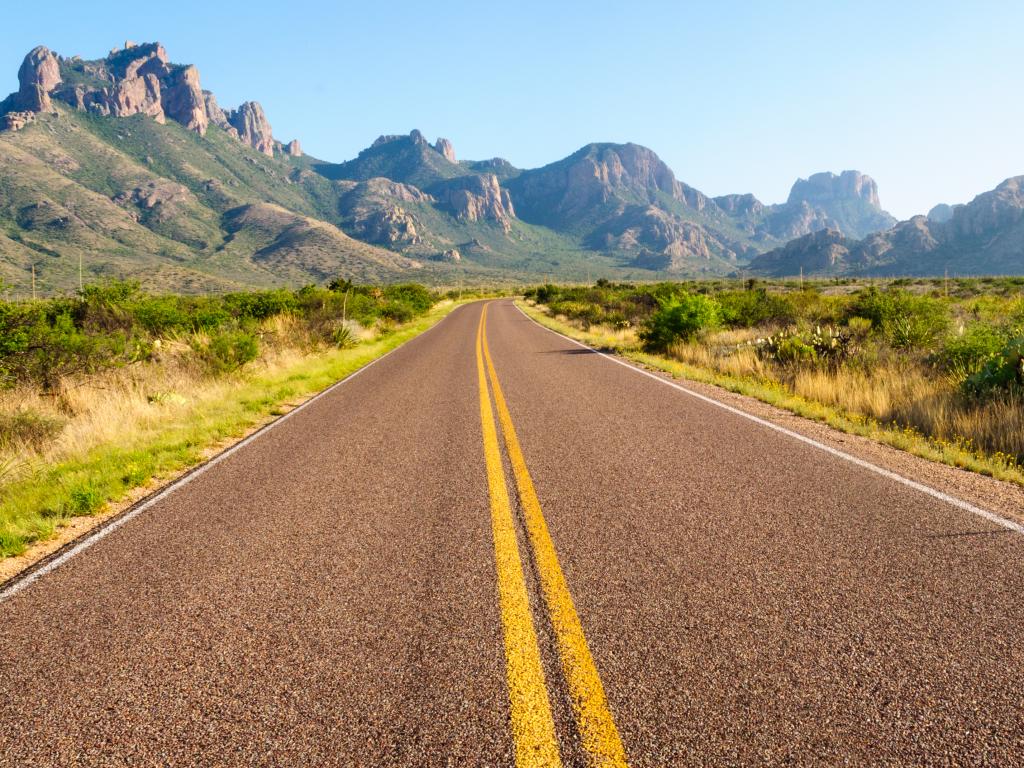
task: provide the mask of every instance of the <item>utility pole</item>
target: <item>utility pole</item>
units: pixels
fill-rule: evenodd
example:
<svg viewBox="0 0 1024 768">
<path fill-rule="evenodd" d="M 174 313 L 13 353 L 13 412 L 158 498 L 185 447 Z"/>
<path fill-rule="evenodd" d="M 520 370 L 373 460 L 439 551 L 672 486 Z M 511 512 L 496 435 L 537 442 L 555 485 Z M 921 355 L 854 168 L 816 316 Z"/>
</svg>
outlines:
<svg viewBox="0 0 1024 768">
<path fill-rule="evenodd" d="M 800 288 L 802 292 L 804 288 L 804 270 L 802 265 L 800 268 Z"/>
<path fill-rule="evenodd" d="M 80 251 L 79 258 L 79 289 L 80 293 L 84 292 L 83 271 L 83 256 Z"/>
<path fill-rule="evenodd" d="M 35 266 L 34 261 L 31 265 L 31 276 L 32 294 L 32 298 L 34 302 L 36 299 L 36 277 Z"/>
</svg>

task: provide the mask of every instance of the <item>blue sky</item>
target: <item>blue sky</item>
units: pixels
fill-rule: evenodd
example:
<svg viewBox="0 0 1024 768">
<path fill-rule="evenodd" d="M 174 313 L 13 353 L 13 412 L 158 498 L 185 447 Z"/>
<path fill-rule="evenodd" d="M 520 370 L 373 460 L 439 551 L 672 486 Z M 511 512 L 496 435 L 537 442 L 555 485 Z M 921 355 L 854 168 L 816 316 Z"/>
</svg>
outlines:
<svg viewBox="0 0 1024 768">
<path fill-rule="evenodd" d="M 96 58 L 126 40 L 164 42 L 173 61 L 197 64 L 204 84 L 226 106 L 251 98 L 263 103 L 278 139 L 298 138 L 311 154 L 332 160 L 350 159 L 381 133 L 405 133 L 416 126 L 430 137 L 447 136 L 461 158 L 503 157 L 528 168 L 557 160 L 590 141 L 638 142 L 656 150 L 681 179 L 709 194 L 752 191 L 767 203 L 784 200 L 794 179 L 817 171 L 856 168 L 877 178 L 883 205 L 902 219 L 940 202 L 963 202 L 1012 175 L 1024 174 L 1024 91 L 1019 58 L 1024 2 L 801 2 L 520 2 L 514 3 L 376 2 L 348 3 L 302 0 L 277 3 L 176 0 L 172 3 L 49 0 L 6 7 L 0 31 L 0 90 L 14 90 L 21 57 L 36 44 L 45 44 L 62 54 Z"/>
</svg>

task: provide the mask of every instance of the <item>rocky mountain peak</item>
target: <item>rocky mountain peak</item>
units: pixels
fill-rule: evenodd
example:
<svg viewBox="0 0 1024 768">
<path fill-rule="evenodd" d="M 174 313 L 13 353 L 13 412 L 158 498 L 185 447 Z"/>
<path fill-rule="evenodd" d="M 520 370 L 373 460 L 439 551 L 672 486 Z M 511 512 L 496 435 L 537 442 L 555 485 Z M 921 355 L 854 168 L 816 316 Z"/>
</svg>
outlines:
<svg viewBox="0 0 1024 768">
<path fill-rule="evenodd" d="M 17 129 L 23 126 L 36 114 L 52 110 L 51 96 L 77 109 L 101 116 L 125 117 L 137 114 L 148 115 L 161 124 L 168 118 L 204 136 L 210 123 L 215 125 L 264 154 L 273 155 L 275 146 L 270 125 L 261 106 L 255 102 L 247 102 L 234 111 L 226 112 L 220 108 L 213 94 L 202 89 L 198 69 L 193 65 L 172 65 L 163 45 L 158 42 L 136 44 L 127 40 L 123 48 L 114 48 L 106 58 L 88 61 L 75 56 L 63 60 L 43 45 L 33 49 L 26 57 L 19 71 L 19 90 L 0 103 L 0 127 Z M 286 151 L 294 156 L 301 153 L 298 143 L 292 143 Z"/>
<path fill-rule="evenodd" d="M 56 55 L 44 46 L 38 46 L 27 54 L 18 72 L 19 87 L 22 92 L 36 85 L 47 94 L 62 82 L 59 61 Z"/>
<path fill-rule="evenodd" d="M 713 198 L 713 202 L 726 213 L 733 216 L 759 216 L 764 212 L 766 207 L 757 197 L 750 193 L 744 194 L 731 194 Z"/>
<path fill-rule="evenodd" d="M 807 202 L 812 205 L 821 205 L 839 201 L 861 201 L 872 207 L 880 210 L 877 184 L 871 177 L 854 170 L 847 170 L 838 175 L 828 172 L 815 173 L 807 179 L 799 179 L 794 183 L 788 199 L 789 203 Z"/>
<path fill-rule="evenodd" d="M 236 129 L 240 140 L 262 153 L 272 157 L 274 153 L 274 142 L 271 126 L 261 105 L 254 101 L 246 101 L 238 108 L 226 114 L 229 124 Z"/>
<path fill-rule="evenodd" d="M 449 162 L 456 163 L 457 161 L 453 145 L 447 138 L 438 138 L 434 146 L 435 150 L 445 157 Z"/>
</svg>

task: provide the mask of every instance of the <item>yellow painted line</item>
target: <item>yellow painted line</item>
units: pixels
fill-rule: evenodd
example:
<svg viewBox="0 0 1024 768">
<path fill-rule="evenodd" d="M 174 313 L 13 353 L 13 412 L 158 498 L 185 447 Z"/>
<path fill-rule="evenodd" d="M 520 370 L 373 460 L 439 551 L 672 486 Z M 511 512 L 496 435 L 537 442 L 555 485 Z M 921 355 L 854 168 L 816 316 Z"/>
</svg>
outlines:
<svg viewBox="0 0 1024 768">
<path fill-rule="evenodd" d="M 599 674 L 590 651 L 539 502 L 490 354 L 486 334 L 486 311 L 482 316 L 482 331 L 477 333 L 481 340 L 493 394 L 507 449 L 519 492 L 529 538 L 532 546 L 545 600 L 557 640 L 564 675 L 568 684 L 581 740 L 591 766 L 611 767 L 628 766 L 624 748 L 612 716 Z"/>
<path fill-rule="evenodd" d="M 476 341 L 476 350 L 482 431 L 488 481 L 506 664 L 507 681 L 511 708 L 511 721 L 517 768 L 561 767 L 561 762 L 536 633 L 534 627 L 505 476 L 481 350 L 487 305 L 482 310 Z"/>
</svg>

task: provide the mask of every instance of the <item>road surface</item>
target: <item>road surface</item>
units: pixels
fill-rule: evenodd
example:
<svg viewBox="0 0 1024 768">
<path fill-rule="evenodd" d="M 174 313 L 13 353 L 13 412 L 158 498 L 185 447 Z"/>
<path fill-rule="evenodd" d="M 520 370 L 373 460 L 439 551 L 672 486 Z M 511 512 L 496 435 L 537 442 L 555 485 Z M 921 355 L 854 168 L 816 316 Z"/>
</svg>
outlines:
<svg viewBox="0 0 1024 768">
<path fill-rule="evenodd" d="M 165 495 L 132 519 L 0 602 L 0 765 L 339 765 L 531 765 L 1024 764 L 1024 535 L 638 373 L 538 327 L 507 301 L 470 304 Z"/>
</svg>

